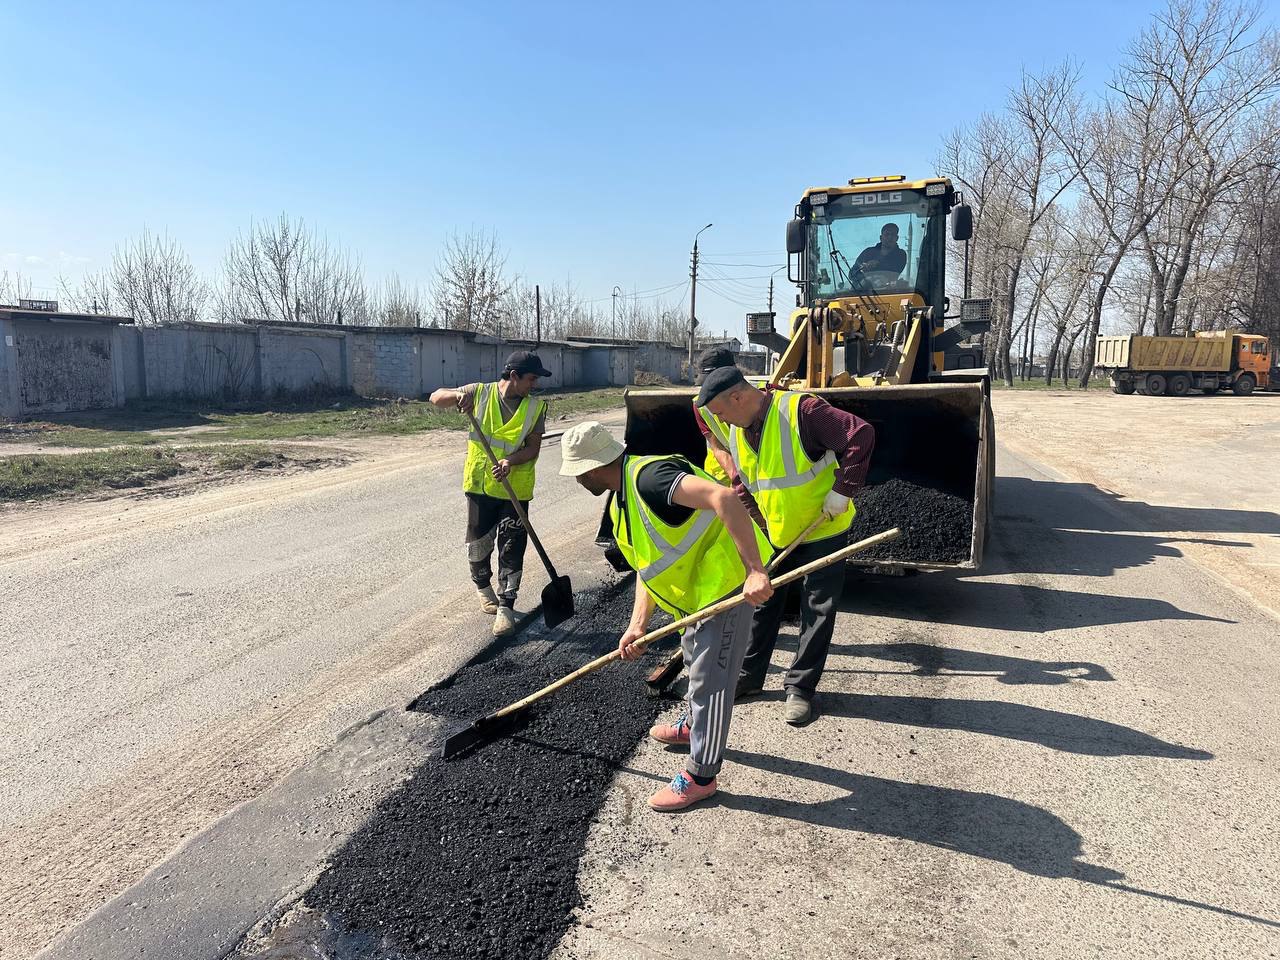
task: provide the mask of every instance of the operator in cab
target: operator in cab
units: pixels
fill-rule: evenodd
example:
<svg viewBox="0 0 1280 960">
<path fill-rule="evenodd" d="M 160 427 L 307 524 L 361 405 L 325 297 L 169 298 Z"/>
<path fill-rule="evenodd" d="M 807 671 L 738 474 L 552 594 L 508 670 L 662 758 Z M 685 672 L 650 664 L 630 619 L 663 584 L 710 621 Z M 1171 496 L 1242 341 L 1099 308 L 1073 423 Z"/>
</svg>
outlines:
<svg viewBox="0 0 1280 960">
<path fill-rule="evenodd" d="M 899 227 L 890 221 L 883 226 L 880 233 L 880 242 L 863 250 L 856 259 L 855 266 L 862 273 L 880 272 L 891 273 L 895 276 L 900 275 L 907 265 L 907 253 L 898 245 Z"/>
</svg>

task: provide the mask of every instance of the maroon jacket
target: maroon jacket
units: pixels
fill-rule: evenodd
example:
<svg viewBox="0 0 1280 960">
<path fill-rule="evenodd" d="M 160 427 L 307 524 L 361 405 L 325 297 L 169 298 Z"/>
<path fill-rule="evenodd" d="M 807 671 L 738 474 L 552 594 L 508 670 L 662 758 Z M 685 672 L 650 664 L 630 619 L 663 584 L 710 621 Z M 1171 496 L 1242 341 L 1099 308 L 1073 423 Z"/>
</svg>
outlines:
<svg viewBox="0 0 1280 960">
<path fill-rule="evenodd" d="M 797 427 L 803 447 L 810 459 L 816 461 L 830 451 L 836 455 L 837 465 L 833 491 L 850 497 L 865 484 L 875 440 L 874 427 L 855 415 L 837 409 L 821 398 L 806 395 L 800 401 Z M 759 523 L 760 513 L 751 494 L 736 473 L 732 477 L 734 491 Z M 745 436 L 752 449 L 758 452 L 765 415 L 769 409 L 765 407 L 760 418 L 744 429 Z M 705 438 L 711 433 L 695 407 L 697 423 Z M 765 390 L 771 397 L 776 388 L 769 386 Z"/>
</svg>

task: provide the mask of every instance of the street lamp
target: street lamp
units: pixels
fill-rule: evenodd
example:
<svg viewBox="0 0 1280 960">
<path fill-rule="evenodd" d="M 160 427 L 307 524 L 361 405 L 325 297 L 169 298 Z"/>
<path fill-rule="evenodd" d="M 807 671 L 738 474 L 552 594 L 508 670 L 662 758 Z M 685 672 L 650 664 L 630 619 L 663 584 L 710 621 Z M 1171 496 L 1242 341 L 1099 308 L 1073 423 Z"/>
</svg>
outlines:
<svg viewBox="0 0 1280 960">
<path fill-rule="evenodd" d="M 620 295 L 625 296 L 619 286 L 615 284 L 612 291 L 613 313 L 613 338 L 616 343 L 617 337 L 617 299 Z"/>
<path fill-rule="evenodd" d="M 698 239 L 702 233 L 714 225 L 710 222 L 695 234 L 692 252 L 691 283 L 691 294 L 688 360 L 691 373 L 693 367 L 697 320 L 696 315 L 696 293 L 698 266 Z"/>
</svg>

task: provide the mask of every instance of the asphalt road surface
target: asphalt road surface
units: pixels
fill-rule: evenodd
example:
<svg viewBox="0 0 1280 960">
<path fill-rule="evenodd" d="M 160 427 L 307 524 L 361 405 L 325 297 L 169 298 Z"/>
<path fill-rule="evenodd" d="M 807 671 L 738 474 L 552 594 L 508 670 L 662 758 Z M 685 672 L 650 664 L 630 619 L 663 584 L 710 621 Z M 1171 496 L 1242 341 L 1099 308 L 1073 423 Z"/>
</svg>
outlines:
<svg viewBox="0 0 1280 960">
<path fill-rule="evenodd" d="M 855 578 L 843 608 L 818 721 L 798 732 L 780 723 L 774 674 L 765 698 L 737 710 L 720 802 L 673 819 L 648 815 L 639 802 L 682 761 L 656 745 L 643 744 L 602 801 L 578 877 L 585 903 L 561 944 L 559 957 L 1262 957 L 1280 955 L 1278 655 L 1276 619 L 1180 548 L 1190 532 L 1202 541 L 1229 532 L 1270 543 L 1276 509 L 1209 504 L 1155 524 L 1147 504 L 1126 504 L 1025 454 L 1000 450 L 997 534 L 979 577 Z M 181 866 L 207 848 L 198 894 L 245 872 L 229 851 L 303 773 L 318 796 L 327 781 L 364 777 L 372 757 L 399 756 L 402 777 L 423 734 L 403 714 L 338 735 L 379 709 L 399 707 L 485 646 L 487 619 L 475 613 L 462 559 L 457 437 L 437 436 L 389 445 L 379 457 L 305 476 L 235 484 L 176 500 L 91 503 L 6 517 L 0 534 L 8 655 L 0 670 L 6 736 L 0 768 L 0 956 L 26 958 L 187 842 L 174 858 L 84 926 L 78 956 L 130 956 L 129 923 L 156 931 L 163 923 L 121 919 L 168 903 L 153 892 L 164 883 L 197 885 Z M 599 505 L 554 477 L 555 448 L 549 449 L 534 520 L 578 586 L 600 568 L 592 541 Z M 179 925 L 169 956 L 202 955 Z M 531 603 L 543 582 L 531 553 L 524 596 Z M 347 810 L 313 832 L 349 831 L 355 819 Z M 98 951 L 94 930 L 127 931 Z M 187 897 L 197 912 L 218 898 Z"/>
<path fill-rule="evenodd" d="M 10 512 L 0 522 L 0 569 L 6 651 L 0 663 L 0 709 L 6 734 L 0 741 L 0 958 L 28 957 L 63 929 L 140 877 L 152 865 L 238 803 L 257 795 L 376 710 L 403 703 L 454 670 L 489 642 L 492 619 L 478 612 L 465 560 L 460 434 L 440 432 L 366 447 L 367 458 L 350 465 L 277 479 L 249 480 L 170 499 L 123 498 Z M 564 571 L 600 565 L 593 541 L 600 503 L 558 476 L 559 444 L 549 441 L 530 520 Z M 531 546 L 518 610 L 534 606 L 546 578 Z"/>
</svg>

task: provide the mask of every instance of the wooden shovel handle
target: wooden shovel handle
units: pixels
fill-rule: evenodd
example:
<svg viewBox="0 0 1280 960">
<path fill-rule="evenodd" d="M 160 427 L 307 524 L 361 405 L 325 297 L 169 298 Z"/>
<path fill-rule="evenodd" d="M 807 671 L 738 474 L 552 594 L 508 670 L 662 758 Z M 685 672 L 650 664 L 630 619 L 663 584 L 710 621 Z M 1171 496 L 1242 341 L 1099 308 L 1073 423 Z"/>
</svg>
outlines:
<svg viewBox="0 0 1280 960">
<path fill-rule="evenodd" d="M 809 574 L 873 546 L 896 539 L 901 535 L 900 529 L 896 527 L 857 542 L 797 568 L 772 580 L 771 583 L 775 590 Z M 498 719 L 521 710 L 583 677 L 600 669 L 621 657 L 620 652 L 615 649 L 528 696 L 492 714 L 491 719 Z M 745 598 L 741 593 L 712 604 L 695 613 L 645 634 L 632 645 L 634 649 L 643 649 L 653 642 L 697 622 L 722 613 L 745 602 Z"/>
</svg>

